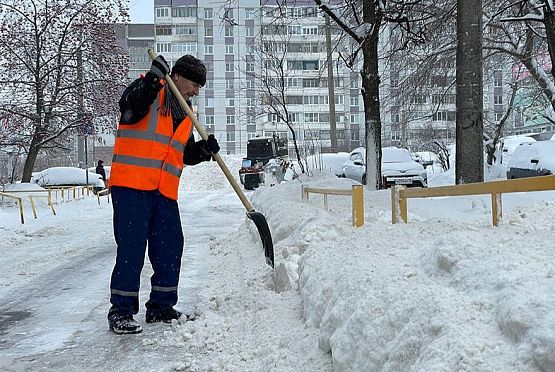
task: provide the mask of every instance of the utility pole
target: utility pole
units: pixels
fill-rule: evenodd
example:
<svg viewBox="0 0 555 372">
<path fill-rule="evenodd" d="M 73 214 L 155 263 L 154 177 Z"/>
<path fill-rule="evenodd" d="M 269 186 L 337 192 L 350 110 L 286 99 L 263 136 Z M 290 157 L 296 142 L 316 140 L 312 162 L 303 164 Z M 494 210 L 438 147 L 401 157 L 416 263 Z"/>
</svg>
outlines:
<svg viewBox="0 0 555 372">
<path fill-rule="evenodd" d="M 77 104 L 77 117 L 80 122 L 77 133 L 78 141 L 78 163 L 80 168 L 86 167 L 85 160 L 85 155 L 83 130 L 83 126 L 82 122 L 84 117 L 83 87 L 83 67 L 82 50 L 80 45 L 76 52 L 77 64 L 77 85 L 76 89 L 77 97 L 76 96 Z"/>
<path fill-rule="evenodd" d="M 338 151 L 337 142 L 336 119 L 335 106 L 335 92 L 333 70 L 332 50 L 331 43 L 331 29 L 329 15 L 325 12 L 326 36 L 327 62 L 328 84 L 329 104 L 330 126 L 330 131 L 331 147 L 330 152 L 334 153 Z"/>
</svg>

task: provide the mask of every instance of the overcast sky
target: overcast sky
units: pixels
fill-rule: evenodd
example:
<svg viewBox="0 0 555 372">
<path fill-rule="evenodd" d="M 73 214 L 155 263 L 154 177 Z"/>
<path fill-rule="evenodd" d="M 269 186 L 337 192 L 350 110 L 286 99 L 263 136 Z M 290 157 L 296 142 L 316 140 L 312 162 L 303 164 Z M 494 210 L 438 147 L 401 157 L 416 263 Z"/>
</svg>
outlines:
<svg viewBox="0 0 555 372">
<path fill-rule="evenodd" d="M 131 23 L 153 23 L 153 18 L 154 6 L 153 4 L 154 0 L 130 0 L 129 3 L 130 13 L 130 17 Z"/>
</svg>

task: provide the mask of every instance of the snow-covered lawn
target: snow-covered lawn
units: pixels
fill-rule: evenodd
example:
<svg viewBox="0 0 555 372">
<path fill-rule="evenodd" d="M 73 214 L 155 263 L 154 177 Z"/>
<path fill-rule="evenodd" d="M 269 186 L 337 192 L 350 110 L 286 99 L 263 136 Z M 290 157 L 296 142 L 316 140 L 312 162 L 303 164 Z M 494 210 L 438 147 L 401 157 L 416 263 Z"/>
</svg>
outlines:
<svg viewBox="0 0 555 372">
<path fill-rule="evenodd" d="M 138 360 L 111 358 L 110 369 L 124 370 L 142 365 L 151 371 L 155 351 L 171 350 L 155 370 L 222 371 L 555 371 L 555 262 L 554 257 L 555 191 L 503 195 L 503 224 L 492 227 L 489 196 L 409 200 L 409 224 L 391 225 L 390 190 L 365 191 L 365 226 L 352 228 L 350 197 L 329 197 L 329 210 L 324 209 L 322 198 L 312 194 L 308 202 L 301 199 L 301 183 L 320 187 L 349 188 L 353 181 L 321 172 L 272 187 L 262 187 L 247 194 L 257 210 L 266 216 L 273 236 L 276 255 L 276 270 L 266 266 L 257 230 L 244 215 L 239 202 L 214 162 L 186 168 L 181 189 L 181 207 L 198 208 L 183 225 L 187 244 L 187 230 L 199 226 L 208 231 L 234 223 L 239 226 L 232 234 L 210 239 L 204 264 L 208 267 L 196 292 L 198 321 L 172 324 L 163 331 L 147 327 L 141 335 L 124 337 L 109 334 L 105 318 L 108 282 L 103 284 L 107 293 L 82 291 L 83 305 L 99 308 L 98 315 L 88 319 L 88 327 L 96 327 L 103 338 L 85 333 L 91 342 L 108 342 L 112 353 L 138 353 Z M 103 245 L 111 244 L 110 210 L 106 203 L 96 207 L 92 199 L 87 206 L 98 216 L 85 223 L 68 223 L 84 219 L 75 202 L 58 207 L 59 216 L 44 215 L 19 226 L 14 207 L 0 207 L 0 240 L 6 253 L 0 257 L 2 283 L 0 298 L 9 298 L 11 288 L 25 288 L 29 266 L 36 277 L 57 267 L 59 259 L 66 263 L 95 248 L 95 243 L 72 248 L 64 242 L 75 242 L 84 231 L 102 232 L 99 238 Z M 8 360 L 21 369 L 62 366 L 71 371 L 83 366 L 78 342 L 73 353 L 65 353 L 58 342 L 50 348 L 13 359 L 0 357 L 0 369 L 10 366 L 1 363 Z M 90 369 L 100 365 L 107 352 L 95 351 L 84 356 Z M 224 209 L 216 220 L 194 219 L 206 209 Z M 55 248 L 53 252 L 25 249 L 36 246 L 37 239 Z M 234 175 L 239 167 L 240 157 L 225 157 Z M 449 183 L 449 174 L 434 176 L 429 182 Z M 15 346 L 6 349 L 0 341 L 0 354 L 10 355 Z M 2 323 L 0 317 L 0 335 L 15 325 Z M 75 324 L 73 335 L 65 336 L 75 340 L 81 328 Z M 112 261 L 107 259 L 102 270 L 110 272 Z M 225 198 L 203 201 L 209 194 Z M 194 269 L 184 264 L 183 276 Z"/>
</svg>

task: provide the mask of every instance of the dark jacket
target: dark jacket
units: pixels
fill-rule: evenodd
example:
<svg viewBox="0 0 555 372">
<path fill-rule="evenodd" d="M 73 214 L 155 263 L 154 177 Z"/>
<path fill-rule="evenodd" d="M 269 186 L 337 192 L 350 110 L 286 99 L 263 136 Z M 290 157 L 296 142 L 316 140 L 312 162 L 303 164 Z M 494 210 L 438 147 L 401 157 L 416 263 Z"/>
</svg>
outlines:
<svg viewBox="0 0 555 372">
<path fill-rule="evenodd" d="M 154 74 L 148 71 L 143 78 L 138 78 L 127 87 L 123 93 L 119 103 L 121 115 L 120 124 L 134 124 L 147 115 L 149 108 L 155 100 L 158 93 L 163 87 Z M 209 161 L 212 155 L 205 149 L 206 140 L 195 141 L 192 131 L 184 151 L 184 164 L 189 165 L 194 165 L 204 161 Z M 172 116 L 174 127 L 174 131 L 185 117 L 180 117 L 172 112 Z"/>
<path fill-rule="evenodd" d="M 102 178 L 105 183 L 106 181 L 106 175 L 105 170 L 102 164 L 102 161 L 99 160 L 96 169 L 96 173 L 100 175 L 101 175 Z"/>
</svg>

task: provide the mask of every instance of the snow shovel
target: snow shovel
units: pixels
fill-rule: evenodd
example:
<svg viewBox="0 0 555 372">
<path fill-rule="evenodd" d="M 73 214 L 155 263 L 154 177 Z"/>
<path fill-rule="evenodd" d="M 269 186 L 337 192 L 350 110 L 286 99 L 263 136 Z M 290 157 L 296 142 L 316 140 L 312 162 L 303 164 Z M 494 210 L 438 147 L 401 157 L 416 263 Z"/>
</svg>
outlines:
<svg viewBox="0 0 555 372">
<path fill-rule="evenodd" d="M 246 216 L 253 221 L 257 228 L 261 238 L 267 264 L 274 268 L 274 256 L 273 243 L 270 230 L 265 217 L 260 213 L 255 211 L 226 165 L 220 155 L 217 153 L 212 155 L 220 167 L 243 204 L 247 211 Z M 207 140 L 208 136 L 205 130 L 200 124 L 193 113 L 191 109 L 182 96 L 168 74 L 165 75 L 165 80 L 172 92 L 176 97 L 180 105 L 185 111 L 191 120 L 195 128 L 203 139 Z M 149 56 L 153 60 L 158 56 L 152 49 L 148 49 Z"/>
</svg>

